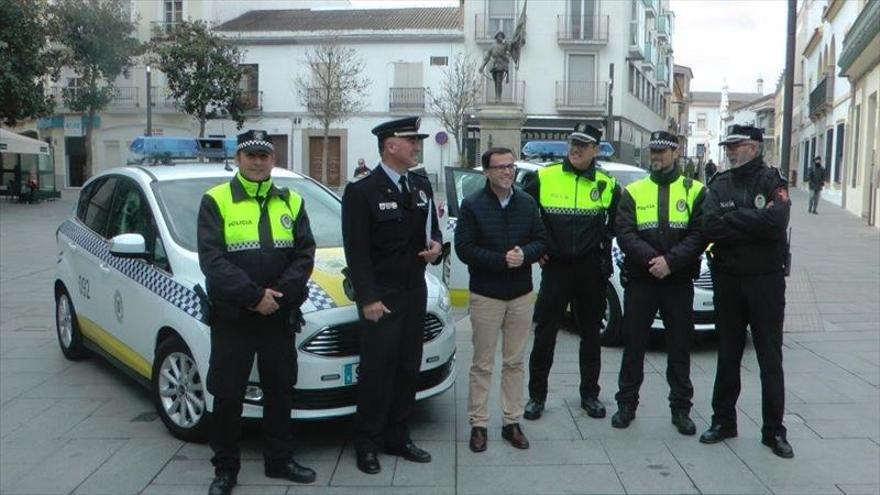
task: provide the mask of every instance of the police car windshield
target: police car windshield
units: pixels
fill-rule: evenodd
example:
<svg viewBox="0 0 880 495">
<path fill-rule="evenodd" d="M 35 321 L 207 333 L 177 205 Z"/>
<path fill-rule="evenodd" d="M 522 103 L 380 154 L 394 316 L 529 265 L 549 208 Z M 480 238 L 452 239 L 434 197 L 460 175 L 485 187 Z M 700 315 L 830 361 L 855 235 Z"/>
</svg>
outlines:
<svg viewBox="0 0 880 495">
<path fill-rule="evenodd" d="M 229 179 L 228 177 L 201 177 L 203 178 L 182 179 L 158 182 L 153 185 L 157 200 L 172 236 L 179 245 L 193 252 L 197 251 L 197 218 L 202 196 L 210 188 Z M 309 180 L 289 177 L 276 177 L 272 179 L 276 186 L 289 189 L 298 193 L 303 198 L 310 221 L 312 231 L 318 248 L 342 247 L 341 220 L 341 205 L 337 198 Z"/>
</svg>

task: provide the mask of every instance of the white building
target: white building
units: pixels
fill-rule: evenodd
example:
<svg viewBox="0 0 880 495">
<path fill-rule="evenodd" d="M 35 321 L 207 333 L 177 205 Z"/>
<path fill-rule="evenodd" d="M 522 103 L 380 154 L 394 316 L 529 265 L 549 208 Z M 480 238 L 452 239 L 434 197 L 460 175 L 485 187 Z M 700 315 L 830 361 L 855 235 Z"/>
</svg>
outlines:
<svg viewBox="0 0 880 495">
<path fill-rule="evenodd" d="M 725 85 L 721 92 L 705 91 L 692 91 L 688 117 L 688 122 L 691 132 L 688 141 L 687 156 L 692 157 L 701 165 L 711 160 L 720 167 L 724 158 L 718 144 L 727 133 L 727 121 L 730 116 L 730 109 L 739 107 L 762 97 L 761 88 L 757 92 L 751 93 L 729 92 Z"/>
<path fill-rule="evenodd" d="M 455 143 L 436 138 L 444 130 L 427 109 L 426 89 L 438 86 L 448 66 L 463 47 L 460 10 L 456 7 L 357 10 L 315 10 L 251 11 L 214 28 L 217 32 L 235 41 L 245 51 L 243 63 L 250 67 L 249 87 L 260 94 L 261 109 L 246 122 L 246 128 L 262 128 L 269 132 L 279 152 L 279 164 L 309 175 L 331 186 L 341 186 L 352 174 L 358 158 L 364 158 L 370 166 L 378 161 L 377 142 L 370 130 L 379 123 L 397 116 L 422 115 L 421 130 L 432 136 L 423 143 L 422 161 L 433 180 L 439 178 L 443 165 L 455 164 Z M 306 51 L 326 43 L 334 43 L 352 48 L 365 63 L 364 75 L 371 80 L 365 109 L 342 122 L 335 122 L 330 129 L 328 170 L 321 170 L 323 130 L 317 120 L 311 117 L 294 86 L 294 79 L 306 70 Z M 222 133 L 230 124 L 218 121 L 208 123 L 212 133 Z"/>
<path fill-rule="evenodd" d="M 732 125 L 748 125 L 763 129 L 764 149 L 763 155 L 766 164 L 777 167 L 779 163 L 775 138 L 775 111 L 776 101 L 774 92 L 748 102 L 729 108 L 728 116 L 724 123 L 725 127 L 724 136 L 729 135 Z"/>
<path fill-rule="evenodd" d="M 521 108 L 527 117 L 521 134 L 523 143 L 531 140 L 564 139 L 578 121 L 588 121 L 600 128 L 606 127 L 608 112 L 609 81 L 613 80 L 611 117 L 613 122 L 611 132 L 605 131 L 605 139 L 615 144 L 620 161 L 640 164 L 642 150 L 651 131 L 668 128 L 673 61 L 671 42 L 674 31 L 674 17 L 667 0 L 542 0 L 529 2 L 527 8 L 526 41 L 517 71 L 512 64 L 507 98 Z M 523 0 L 470 0 L 464 3 L 464 29 L 466 50 L 481 57 L 494 42 L 494 35 L 502 30 L 510 40 L 523 6 Z M 470 127 L 468 146 L 470 159 L 475 160 L 480 126 L 475 120 Z"/>
</svg>

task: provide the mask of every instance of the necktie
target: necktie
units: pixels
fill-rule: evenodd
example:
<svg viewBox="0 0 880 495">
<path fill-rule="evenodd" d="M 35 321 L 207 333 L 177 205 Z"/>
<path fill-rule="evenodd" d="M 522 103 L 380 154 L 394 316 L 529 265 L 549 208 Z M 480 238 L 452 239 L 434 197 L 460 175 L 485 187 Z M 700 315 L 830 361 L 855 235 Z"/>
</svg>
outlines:
<svg viewBox="0 0 880 495">
<path fill-rule="evenodd" d="M 402 175 L 399 179 L 398 184 L 399 182 L 402 198 L 403 196 L 403 204 L 408 207 L 411 203 L 411 198 L 410 191 L 407 184 L 407 180 L 405 175 Z"/>
</svg>

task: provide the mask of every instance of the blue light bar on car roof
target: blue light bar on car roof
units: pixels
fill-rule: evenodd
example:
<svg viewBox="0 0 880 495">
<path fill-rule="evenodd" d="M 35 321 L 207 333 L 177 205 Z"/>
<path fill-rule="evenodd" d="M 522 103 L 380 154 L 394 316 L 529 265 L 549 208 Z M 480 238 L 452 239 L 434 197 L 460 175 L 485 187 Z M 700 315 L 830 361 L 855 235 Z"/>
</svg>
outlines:
<svg viewBox="0 0 880 495">
<path fill-rule="evenodd" d="M 226 158 L 231 158 L 235 155 L 236 143 L 236 138 L 203 138 L 152 136 L 143 136 L 134 139 L 129 148 L 133 156 L 132 162 L 139 163 L 145 162 L 160 163 L 169 163 L 174 160 L 187 159 L 207 158 L 213 160 L 222 160 Z"/>
<path fill-rule="evenodd" d="M 563 158 L 567 156 L 568 152 L 568 141 L 530 141 L 523 146 L 522 155 L 525 158 L 539 158 L 546 159 Z M 599 157 L 610 157 L 614 155 L 615 150 L 612 144 L 603 140 L 599 145 Z"/>
</svg>

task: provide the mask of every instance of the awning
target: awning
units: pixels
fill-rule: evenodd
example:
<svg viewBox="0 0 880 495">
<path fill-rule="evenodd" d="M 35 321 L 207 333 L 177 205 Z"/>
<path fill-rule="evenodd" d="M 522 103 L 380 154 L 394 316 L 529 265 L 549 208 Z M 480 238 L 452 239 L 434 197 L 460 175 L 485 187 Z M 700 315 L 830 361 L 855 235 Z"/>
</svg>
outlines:
<svg viewBox="0 0 880 495">
<path fill-rule="evenodd" d="M 0 129 L 0 152 L 6 153 L 25 154 L 38 154 L 49 155 L 49 145 L 42 141 L 21 135 L 15 133 L 4 129 Z"/>
</svg>

